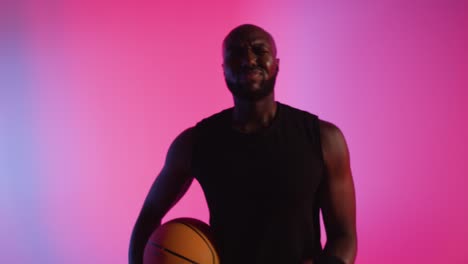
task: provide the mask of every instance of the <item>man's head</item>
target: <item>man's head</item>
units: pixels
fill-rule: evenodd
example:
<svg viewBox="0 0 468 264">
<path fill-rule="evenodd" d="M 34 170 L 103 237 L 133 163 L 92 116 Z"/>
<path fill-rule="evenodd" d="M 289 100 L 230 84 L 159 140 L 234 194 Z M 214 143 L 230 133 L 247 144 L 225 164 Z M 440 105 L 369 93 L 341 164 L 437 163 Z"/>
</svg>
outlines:
<svg viewBox="0 0 468 264">
<path fill-rule="evenodd" d="M 279 60 L 276 56 L 276 46 L 273 37 L 265 30 L 257 26 L 249 24 L 245 24 L 234 28 L 226 37 L 223 42 L 223 67 L 226 84 L 235 97 L 250 101 L 257 101 L 272 93 L 274 88 L 275 83 L 279 67 Z"/>
</svg>

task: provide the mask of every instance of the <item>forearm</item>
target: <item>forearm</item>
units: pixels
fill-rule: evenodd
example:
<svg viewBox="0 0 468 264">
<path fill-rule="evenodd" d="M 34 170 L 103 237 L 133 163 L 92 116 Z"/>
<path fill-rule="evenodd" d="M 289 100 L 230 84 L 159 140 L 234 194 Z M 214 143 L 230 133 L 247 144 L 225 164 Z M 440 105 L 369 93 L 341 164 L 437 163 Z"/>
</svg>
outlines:
<svg viewBox="0 0 468 264">
<path fill-rule="evenodd" d="M 344 264 L 353 264 L 355 260 L 357 249 L 357 241 L 356 236 L 348 235 L 344 235 L 336 237 L 327 239 L 327 240 L 323 254 L 327 256 L 333 256 L 338 258 L 343 261 Z"/>
<path fill-rule="evenodd" d="M 129 264 L 143 264 L 143 256 L 144 250 L 148 240 L 152 233 L 161 223 L 161 218 L 149 214 L 148 212 L 142 211 L 137 220 L 133 229 L 130 242 L 129 251 Z"/>
</svg>

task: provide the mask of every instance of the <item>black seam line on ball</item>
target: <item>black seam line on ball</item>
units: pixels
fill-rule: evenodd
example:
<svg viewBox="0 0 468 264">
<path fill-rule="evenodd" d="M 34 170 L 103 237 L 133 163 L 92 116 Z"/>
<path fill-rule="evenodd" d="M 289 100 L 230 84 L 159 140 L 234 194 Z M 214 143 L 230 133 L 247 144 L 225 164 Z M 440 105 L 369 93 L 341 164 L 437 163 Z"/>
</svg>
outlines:
<svg viewBox="0 0 468 264">
<path fill-rule="evenodd" d="M 162 250 L 174 255 L 187 261 L 193 264 L 200 264 L 196 262 L 175 252 L 166 248 L 163 247 L 153 242 L 150 242 L 151 245 L 156 247 Z"/>
<path fill-rule="evenodd" d="M 180 223 L 188 227 L 198 234 L 204 241 L 207 245 L 210 251 L 212 258 L 212 263 L 215 263 L 215 254 L 210 246 L 211 243 L 205 239 L 205 238 L 204 234 L 203 234 L 198 230 L 191 225 L 190 224 L 182 223 Z"/>
</svg>

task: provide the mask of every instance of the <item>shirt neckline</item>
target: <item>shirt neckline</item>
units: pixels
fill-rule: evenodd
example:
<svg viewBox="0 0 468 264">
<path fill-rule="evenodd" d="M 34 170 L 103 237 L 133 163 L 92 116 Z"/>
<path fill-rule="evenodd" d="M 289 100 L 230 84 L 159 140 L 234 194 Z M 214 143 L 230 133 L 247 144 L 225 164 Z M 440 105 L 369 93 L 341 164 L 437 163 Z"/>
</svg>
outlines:
<svg viewBox="0 0 468 264">
<path fill-rule="evenodd" d="M 282 115 L 283 107 L 282 103 L 275 101 L 277 105 L 276 111 L 274 116 L 272 120 L 268 126 L 261 129 L 257 131 L 248 133 L 242 132 L 236 129 L 232 126 L 232 114 L 234 107 L 227 109 L 226 114 L 227 127 L 230 132 L 235 135 L 240 137 L 247 138 L 253 138 L 261 136 L 270 133 L 270 131 L 274 130 L 280 121 Z"/>
</svg>

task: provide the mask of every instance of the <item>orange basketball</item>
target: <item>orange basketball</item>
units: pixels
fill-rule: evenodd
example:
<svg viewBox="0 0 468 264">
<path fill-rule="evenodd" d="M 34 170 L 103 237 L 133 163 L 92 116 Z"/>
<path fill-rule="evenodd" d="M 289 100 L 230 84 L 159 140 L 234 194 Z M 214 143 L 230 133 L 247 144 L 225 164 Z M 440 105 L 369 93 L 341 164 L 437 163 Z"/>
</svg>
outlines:
<svg viewBox="0 0 468 264">
<path fill-rule="evenodd" d="M 144 251 L 144 264 L 185 264 L 189 263 L 210 264 L 219 264 L 219 258 L 214 245 L 209 225 L 197 219 L 191 218 L 178 218 L 167 222 L 158 227 L 152 234 L 149 239 Z"/>
</svg>

